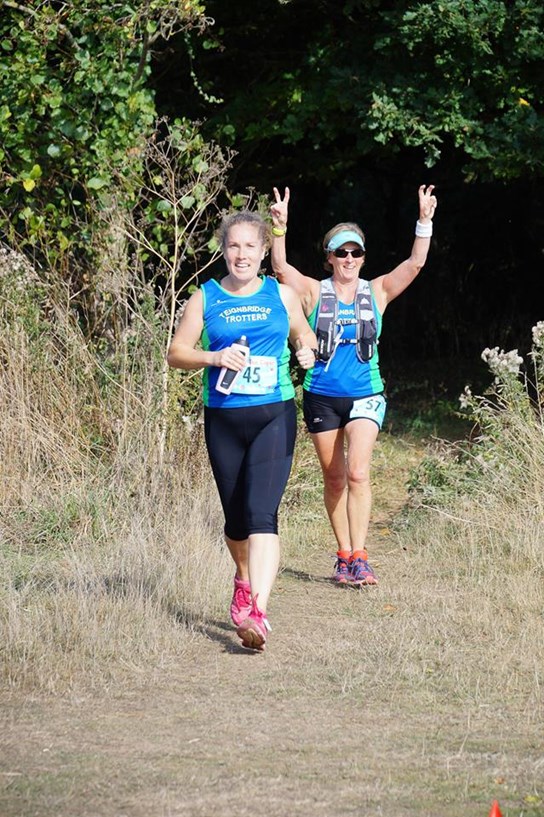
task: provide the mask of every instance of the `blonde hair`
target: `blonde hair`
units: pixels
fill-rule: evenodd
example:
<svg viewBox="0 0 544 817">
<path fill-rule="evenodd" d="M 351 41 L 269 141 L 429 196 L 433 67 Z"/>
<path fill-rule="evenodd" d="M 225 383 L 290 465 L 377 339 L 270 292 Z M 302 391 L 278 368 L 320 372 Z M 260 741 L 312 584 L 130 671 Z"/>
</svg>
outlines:
<svg viewBox="0 0 544 817">
<path fill-rule="evenodd" d="M 232 227 L 239 224 L 249 224 L 256 227 L 258 231 L 260 240 L 267 251 L 271 244 L 270 226 L 258 212 L 247 210 L 241 210 L 224 216 L 216 235 L 217 239 L 222 251 L 225 252 L 229 232 Z"/>
<path fill-rule="evenodd" d="M 352 231 L 357 233 L 362 239 L 365 246 L 366 246 L 366 238 L 364 233 L 358 224 L 351 222 L 344 222 L 337 224 L 326 233 L 323 239 L 323 249 L 326 254 L 328 254 L 327 247 L 332 238 L 339 233 L 345 231 Z M 330 272 L 334 271 L 332 266 L 326 259 L 323 264 L 325 271 Z"/>
</svg>

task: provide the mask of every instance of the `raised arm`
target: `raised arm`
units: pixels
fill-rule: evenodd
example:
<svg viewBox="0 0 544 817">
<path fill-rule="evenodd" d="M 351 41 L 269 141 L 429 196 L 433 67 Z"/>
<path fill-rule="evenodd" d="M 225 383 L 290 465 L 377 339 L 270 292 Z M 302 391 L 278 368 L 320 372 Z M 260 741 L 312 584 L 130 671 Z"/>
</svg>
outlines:
<svg viewBox="0 0 544 817">
<path fill-rule="evenodd" d="M 272 233 L 273 237 L 271 252 L 271 263 L 273 271 L 280 282 L 289 286 L 294 290 L 300 299 L 306 316 L 310 314 L 319 296 L 319 282 L 314 279 L 304 275 L 296 268 L 287 262 L 285 237 L 287 229 L 288 215 L 288 207 L 290 195 L 289 187 L 285 187 L 283 199 L 278 189 L 273 187 L 275 202 L 269 207 L 273 223 Z"/>
<path fill-rule="evenodd" d="M 383 312 L 388 304 L 404 291 L 416 277 L 426 262 L 432 234 L 432 221 L 437 205 L 437 200 L 433 193 L 434 185 L 421 185 L 418 190 L 419 206 L 419 219 L 416 225 L 416 235 L 410 257 L 404 261 L 389 273 L 377 278 L 372 281 L 372 289 L 380 311 Z"/>
</svg>

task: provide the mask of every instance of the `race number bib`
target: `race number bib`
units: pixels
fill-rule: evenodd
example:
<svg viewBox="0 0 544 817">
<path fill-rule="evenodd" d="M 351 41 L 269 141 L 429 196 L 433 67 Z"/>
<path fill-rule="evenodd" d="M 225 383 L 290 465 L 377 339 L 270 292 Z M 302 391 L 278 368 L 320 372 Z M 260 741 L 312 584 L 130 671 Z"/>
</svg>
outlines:
<svg viewBox="0 0 544 817">
<path fill-rule="evenodd" d="M 358 399 L 354 401 L 350 414 L 351 419 L 361 418 L 373 420 L 381 428 L 384 419 L 386 407 L 386 402 L 384 396 L 380 394 L 370 397 Z"/>
<path fill-rule="evenodd" d="M 275 357 L 257 356 L 251 356 L 247 366 L 236 379 L 231 392 L 239 394 L 258 395 L 268 394 L 273 392 L 277 384 L 277 361 Z"/>
</svg>

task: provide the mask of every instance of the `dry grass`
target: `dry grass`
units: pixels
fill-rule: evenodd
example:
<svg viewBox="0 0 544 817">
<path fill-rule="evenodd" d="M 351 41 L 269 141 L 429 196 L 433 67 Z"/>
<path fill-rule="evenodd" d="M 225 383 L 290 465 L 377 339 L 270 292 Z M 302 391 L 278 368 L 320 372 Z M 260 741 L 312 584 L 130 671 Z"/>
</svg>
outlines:
<svg viewBox="0 0 544 817">
<path fill-rule="evenodd" d="M 71 688 L 106 688 L 112 681 L 133 683 L 134 673 L 151 666 L 157 669 L 180 658 L 191 640 L 194 624 L 218 615 L 225 603 L 230 566 L 221 545 L 221 517 L 215 490 L 201 467 L 180 462 L 163 466 L 151 483 L 143 468 L 138 492 L 128 491 L 139 474 L 132 472 L 129 486 L 112 480 L 90 509 L 85 483 L 68 495 L 53 495 L 48 505 L 23 513 L 27 517 L 15 535 L 4 537 L 2 567 L 2 673 L 9 686 L 63 692 Z M 186 496 L 189 479 L 191 483 L 190 499 Z M 202 452 L 200 444 L 194 454 Z"/>
<path fill-rule="evenodd" d="M 66 315 L 51 329 L 31 334 L 20 329 L 1 335 L 0 426 L 1 544 L 0 655 L 7 714 L 3 740 L 10 742 L 0 807 L 8 815 L 164 815 L 253 814 L 265 805 L 268 815 L 384 814 L 388 817 L 484 817 L 494 796 L 509 802 L 505 816 L 542 816 L 542 762 L 538 739 L 543 716 L 544 570 L 543 509 L 544 447 L 541 425 L 509 420 L 496 439 L 473 449 L 462 465 L 443 451 L 432 453 L 415 503 L 402 515 L 407 478 L 425 454 L 421 442 L 382 433 L 374 457 L 374 514 L 369 549 L 381 583 L 365 592 L 342 591 L 329 583 L 334 545 L 322 505 L 320 475 L 310 440 L 301 429 L 293 470 L 281 512 L 282 568 L 270 609 L 274 631 L 265 657 L 243 654 L 226 620 L 233 568 L 222 544 L 222 517 L 198 422 L 183 424 L 171 415 L 165 457 L 160 457 L 160 362 L 139 347 L 137 364 L 126 346 L 119 352 L 117 377 L 93 356 Z M 245 748 L 253 758 L 249 774 Z"/>
<path fill-rule="evenodd" d="M 305 649 L 304 661 L 307 683 L 317 691 L 331 682 L 349 696 L 366 687 L 387 698 L 400 689 L 430 706 L 497 706 L 505 697 L 528 721 L 537 722 L 543 715 L 544 668 L 541 646 L 544 642 L 544 539 L 542 494 L 535 495 L 534 486 L 544 484 L 544 439 L 539 424 L 532 426 L 532 438 L 522 440 L 528 462 L 519 470 L 519 453 L 514 462 L 520 479 L 501 479 L 492 467 L 492 486 L 482 476 L 470 494 L 462 491 L 444 506 L 416 507 L 400 515 L 399 494 L 413 467 L 421 460 L 422 450 L 408 441 L 382 434 L 374 457 L 375 511 L 369 550 L 383 580 L 379 594 L 348 594 L 345 598 L 341 638 L 335 630 Z M 319 503 L 320 487 L 307 487 L 306 500 L 314 493 L 297 534 L 289 527 L 288 561 L 315 579 L 321 570 L 312 571 L 311 561 L 326 549 L 332 557 L 335 548 L 327 530 L 325 542 L 319 540 L 327 526 Z M 300 466 L 311 453 L 305 446 L 298 455 Z M 361 643 L 361 660 L 354 660 L 354 644 Z"/>
<path fill-rule="evenodd" d="M 12 320 L 0 337 L 0 414 L 1 556 L 0 627 L 1 677 L 11 687 L 62 692 L 74 687 L 108 688 L 114 679 L 118 684 L 145 666 L 159 667 L 179 658 L 190 643 L 195 623 L 215 616 L 224 606 L 231 571 L 222 544 L 222 517 L 214 484 L 210 479 L 200 425 L 173 424 L 171 452 L 161 459 L 158 454 L 161 426 L 158 405 L 160 366 L 144 348 L 140 365 L 130 363 L 126 344 L 115 358 L 120 370 L 105 377 L 105 363 L 92 353 L 67 311 L 49 297 L 42 299 L 50 317 L 45 324 L 24 300 L 14 304 L 2 300 L 1 317 Z"/>
</svg>

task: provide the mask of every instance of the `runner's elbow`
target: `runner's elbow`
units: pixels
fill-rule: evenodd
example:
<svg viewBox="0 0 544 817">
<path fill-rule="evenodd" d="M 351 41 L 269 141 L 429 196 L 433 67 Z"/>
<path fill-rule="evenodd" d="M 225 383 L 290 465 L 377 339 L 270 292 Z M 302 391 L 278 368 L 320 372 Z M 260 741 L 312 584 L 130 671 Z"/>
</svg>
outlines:
<svg viewBox="0 0 544 817">
<path fill-rule="evenodd" d="M 284 263 L 278 262 L 271 259 L 271 268 L 274 275 L 281 280 L 285 274 L 286 268 Z"/>
<path fill-rule="evenodd" d="M 426 262 L 426 258 L 416 257 L 412 257 L 409 259 L 410 271 L 414 279 L 423 268 Z"/>
</svg>

